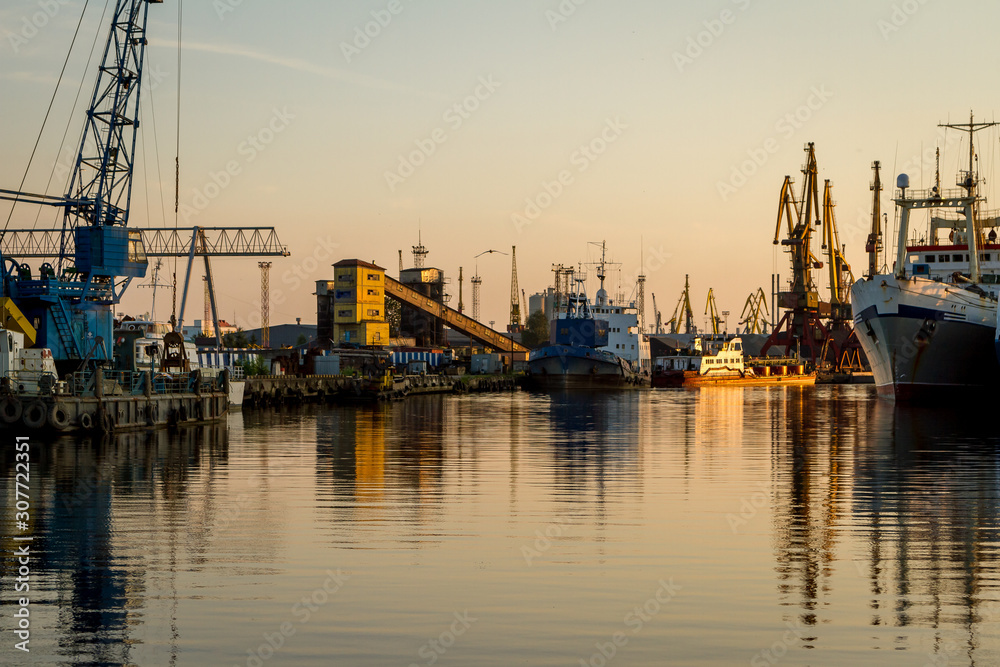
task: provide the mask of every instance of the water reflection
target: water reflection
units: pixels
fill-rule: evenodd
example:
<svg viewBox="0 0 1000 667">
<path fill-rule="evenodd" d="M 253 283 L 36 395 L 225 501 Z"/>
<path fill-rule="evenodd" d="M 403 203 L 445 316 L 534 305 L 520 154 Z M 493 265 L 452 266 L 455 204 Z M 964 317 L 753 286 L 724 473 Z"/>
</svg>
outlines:
<svg viewBox="0 0 1000 667">
<path fill-rule="evenodd" d="M 37 627 L 57 629 L 65 657 L 93 664 L 133 664 L 134 628 L 142 624 L 149 599 L 165 595 L 164 582 L 149 572 L 149 563 L 129 552 L 139 546 L 131 539 L 121 539 L 129 505 L 159 499 L 166 516 L 151 513 L 153 521 L 178 534 L 170 542 L 181 549 L 188 540 L 187 530 L 198 527 L 200 517 L 184 508 L 191 476 L 195 469 L 225 465 L 227 455 L 227 431 L 225 425 L 211 425 L 171 432 L 163 430 L 98 437 L 65 438 L 34 442 L 31 481 L 33 523 L 30 527 L 33 613 Z M 0 486 L 5 497 L 14 497 L 13 457 L 5 457 L 0 472 Z M 5 583 L 13 575 L 14 559 L 0 559 Z M 0 525 L 3 535 L 18 535 L 5 512 Z M 4 604 L 13 605 L 12 587 L 4 586 Z M 7 541 L 5 553 L 14 552 L 13 541 Z M 176 635 L 170 652 L 176 656 Z M 42 621 L 53 614 L 52 622 Z"/>
<path fill-rule="evenodd" d="M 819 626 L 842 618 L 844 597 L 839 589 L 853 590 L 852 576 L 865 580 L 869 626 L 938 628 L 928 652 L 943 659 L 963 654 L 970 660 L 979 643 L 980 623 L 997 621 L 997 601 L 998 472 L 997 457 L 1000 440 L 986 415 L 960 409 L 905 406 L 833 390 L 834 394 L 790 403 L 789 409 L 802 417 L 787 421 L 788 437 L 775 440 L 772 450 L 775 554 L 781 604 L 797 609 L 797 621 L 812 628 L 803 639 L 808 646 L 818 644 Z M 892 649 L 899 641 L 887 639 L 875 648 Z"/>
<path fill-rule="evenodd" d="M 301 627 L 276 664 L 409 664 L 428 637 L 440 635 L 439 620 L 468 607 L 483 619 L 449 658 L 456 664 L 575 664 L 622 627 L 618 612 L 642 603 L 661 577 L 675 577 L 685 591 L 622 652 L 621 664 L 655 664 L 668 654 L 679 664 L 695 664 L 711 646 L 722 664 L 744 663 L 767 644 L 758 633 L 788 623 L 804 629 L 784 659 L 787 664 L 850 664 L 842 650 L 876 650 L 922 665 L 924 651 L 947 664 L 992 662 L 998 613 L 999 434 L 976 411 L 901 407 L 877 400 L 868 388 L 791 387 L 544 395 L 430 396 L 368 406 L 312 407 L 236 416 L 227 426 L 121 435 L 112 439 L 59 440 L 36 448 L 33 483 L 40 588 L 50 597 L 36 602 L 39 627 L 60 629 L 42 663 L 153 664 L 245 664 L 245 646 L 289 620 L 290 605 L 317 586 L 332 566 L 350 573 L 350 584 L 316 621 Z M 0 491 L 13 498 L 13 461 L 0 461 Z M 748 507 L 742 531 L 731 530 L 727 517 Z M 517 655 L 506 649 L 509 636 L 521 637 Z M 0 559 L 6 582 L 14 562 Z M 10 587 L 3 588 L 2 602 L 11 605 Z"/>
</svg>

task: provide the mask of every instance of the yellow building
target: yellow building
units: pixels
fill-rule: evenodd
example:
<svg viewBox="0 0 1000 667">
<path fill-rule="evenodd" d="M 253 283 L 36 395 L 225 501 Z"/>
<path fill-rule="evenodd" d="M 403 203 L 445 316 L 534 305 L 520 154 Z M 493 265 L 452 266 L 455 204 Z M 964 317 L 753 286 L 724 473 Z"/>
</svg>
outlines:
<svg viewBox="0 0 1000 667">
<path fill-rule="evenodd" d="M 385 270 L 374 264 L 355 259 L 348 259 L 333 264 L 335 270 L 332 301 L 333 341 L 337 344 L 349 343 L 364 346 L 383 346 L 389 344 L 389 325 L 385 318 Z"/>
</svg>

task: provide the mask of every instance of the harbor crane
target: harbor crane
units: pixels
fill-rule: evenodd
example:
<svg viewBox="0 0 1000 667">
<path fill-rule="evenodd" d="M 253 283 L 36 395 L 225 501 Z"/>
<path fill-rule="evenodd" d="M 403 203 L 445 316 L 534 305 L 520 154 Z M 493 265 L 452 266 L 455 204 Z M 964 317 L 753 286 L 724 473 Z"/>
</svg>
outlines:
<svg viewBox="0 0 1000 667">
<path fill-rule="evenodd" d="M 0 233 L 0 277 L 4 293 L 29 321 L 38 323 L 36 346 L 50 348 L 59 373 L 74 371 L 88 361 L 100 366 L 113 361 L 113 306 L 119 303 L 132 279 L 145 277 L 150 257 L 189 256 L 189 269 L 194 256 L 204 256 L 207 264 L 208 256 L 288 255 L 287 249 L 278 243 L 273 228 L 249 228 L 137 229 L 128 227 L 129 222 L 145 56 L 147 15 L 151 5 L 161 4 L 162 0 L 118 0 L 90 104 L 66 195 L 58 196 L 0 189 L 0 199 L 63 210 L 61 229 L 12 229 L 6 225 Z M 35 275 L 25 259 L 45 259 Z"/>
<path fill-rule="evenodd" d="M 508 333 L 517 333 L 523 330 L 521 315 L 522 310 L 520 302 L 520 296 L 518 286 L 516 259 L 516 246 L 512 246 L 512 251 L 511 255 L 512 259 L 511 296 L 510 303 L 510 321 L 507 329 Z"/>
<path fill-rule="evenodd" d="M 80 144 L 65 196 L 29 193 L 18 190 L 0 190 L 0 199 L 62 209 L 63 214 L 55 265 L 45 261 L 34 276 L 30 267 L 9 254 L 0 254 L 0 278 L 4 294 L 29 322 L 37 322 L 36 346 L 49 348 L 60 374 L 76 370 L 88 359 L 100 365 L 113 361 L 113 305 L 118 303 L 133 278 L 146 276 L 148 261 L 140 232 L 127 229 L 132 191 L 133 172 L 145 56 L 147 15 L 151 3 L 144 0 L 118 0 L 88 111 Z M 6 224 L 0 237 L 7 237 L 8 228 Z"/>
<path fill-rule="evenodd" d="M 685 286 L 669 324 L 671 334 L 679 333 L 680 325 L 680 318 L 684 317 L 684 334 L 693 334 L 697 333 L 697 328 L 694 323 L 694 317 L 690 299 L 689 275 L 685 274 Z"/>
<path fill-rule="evenodd" d="M 662 315 L 656 304 L 655 293 L 651 293 L 653 308 L 654 309 L 655 325 L 654 333 L 658 335 L 663 333 L 662 320 Z"/>
<path fill-rule="evenodd" d="M 844 253 L 844 248 L 840 243 L 834 211 L 835 204 L 832 195 L 832 186 L 830 180 L 825 180 L 824 190 L 823 241 L 822 248 L 825 252 L 829 272 L 830 304 L 828 313 L 824 312 L 829 317 L 828 336 L 824 344 L 826 348 L 821 356 L 828 359 L 831 355 L 827 352 L 832 351 L 834 370 L 840 372 L 864 370 L 864 355 L 853 326 L 853 314 L 850 301 L 850 288 L 854 281 L 853 273 Z"/>
<path fill-rule="evenodd" d="M 814 228 L 822 225 L 818 191 L 818 170 L 814 145 L 811 141 L 806 147 L 807 159 L 802 171 L 804 177 L 800 197 L 797 201 L 794 196 L 792 178 L 786 174 L 779 197 L 779 206 L 773 244 L 785 246 L 790 256 L 792 267 L 792 280 L 788 291 L 778 292 L 779 305 L 787 310 L 760 351 L 765 356 L 771 347 L 781 348 L 785 356 L 796 356 L 808 360 L 813 368 L 822 361 L 821 355 L 828 332 L 820 317 L 820 304 L 819 293 L 812 275 L 812 270 L 822 268 L 823 264 L 812 252 L 812 236 Z M 781 238 L 783 222 L 785 223 L 785 238 Z"/>
<path fill-rule="evenodd" d="M 769 313 L 767 306 L 767 299 L 763 288 L 758 288 L 757 291 L 748 296 L 741 315 L 740 325 L 743 325 L 743 333 L 748 334 L 756 334 L 767 333 L 768 326 L 767 317 Z"/>
<path fill-rule="evenodd" d="M 780 307 L 786 310 L 760 352 L 765 356 L 772 347 L 780 348 L 785 356 L 796 356 L 807 361 L 811 367 L 838 370 L 858 368 L 862 365 L 860 348 L 853 333 L 849 291 L 853 276 L 840 244 L 835 219 L 831 182 L 825 181 L 822 204 L 819 198 L 818 171 L 814 142 L 806 145 L 807 160 L 802 172 L 804 176 L 800 199 L 794 198 L 792 177 L 786 176 L 781 189 L 774 241 L 786 248 L 791 260 L 792 278 L 789 289 L 778 293 Z M 811 271 L 828 267 L 831 293 L 830 301 L 822 301 Z M 822 228 L 822 250 L 827 261 L 823 262 L 812 252 L 812 235 L 815 228 Z M 784 222 L 785 238 L 781 238 Z"/>
<path fill-rule="evenodd" d="M 709 325 L 713 334 L 718 335 L 723 332 L 719 329 L 722 329 L 723 319 L 719 316 L 714 295 L 712 288 L 709 288 L 705 312 L 704 314 L 709 316 Z"/>
</svg>

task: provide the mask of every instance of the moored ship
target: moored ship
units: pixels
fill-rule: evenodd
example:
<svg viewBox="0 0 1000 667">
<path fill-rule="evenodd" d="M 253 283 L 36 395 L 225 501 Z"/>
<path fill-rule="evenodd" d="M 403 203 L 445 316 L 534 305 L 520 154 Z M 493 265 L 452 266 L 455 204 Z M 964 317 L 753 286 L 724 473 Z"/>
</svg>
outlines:
<svg viewBox="0 0 1000 667">
<path fill-rule="evenodd" d="M 550 344 L 529 352 L 527 382 L 528 387 L 538 389 L 586 389 L 619 388 L 640 384 L 640 378 L 630 362 L 605 349 L 609 340 L 609 325 L 607 320 L 595 318 L 582 286 L 583 278 L 577 278 L 578 291 L 569 296 L 567 312 L 550 323 Z"/>
<path fill-rule="evenodd" d="M 651 383 L 654 388 L 693 386 L 712 386 L 723 385 L 756 386 L 779 384 L 815 384 L 816 377 L 814 373 L 806 373 L 804 366 L 795 359 L 769 358 L 754 359 L 748 364 L 745 357 L 741 337 L 718 340 L 698 338 L 693 339 L 692 347 L 672 355 L 657 357 L 654 361 Z"/>
<path fill-rule="evenodd" d="M 997 123 L 974 123 L 971 118 L 968 124 L 945 125 L 969 132 L 968 169 L 959 172 L 957 183 L 959 190 L 942 191 L 939 176 L 930 190 L 910 190 L 907 174 L 898 175 L 896 203 L 900 222 L 893 271 L 868 276 L 852 285 L 851 294 L 856 332 L 870 363 L 879 395 L 902 400 L 934 399 L 996 391 L 1000 386 L 1000 367 L 994 345 L 997 323 L 997 294 L 1000 289 L 1000 245 L 997 241 L 998 214 L 985 210 L 972 138 L 975 132 Z M 959 215 L 931 215 L 927 235 L 910 238 L 910 213 L 922 209 L 959 211 Z"/>
</svg>

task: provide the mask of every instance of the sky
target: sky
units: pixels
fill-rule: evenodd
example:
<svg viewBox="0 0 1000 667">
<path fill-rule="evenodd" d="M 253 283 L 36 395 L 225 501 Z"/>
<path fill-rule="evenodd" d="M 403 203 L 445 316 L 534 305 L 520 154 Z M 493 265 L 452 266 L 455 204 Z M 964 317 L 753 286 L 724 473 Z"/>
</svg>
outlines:
<svg viewBox="0 0 1000 667">
<path fill-rule="evenodd" d="M 477 270 L 483 281 L 482 321 L 508 322 L 511 257 L 483 251 L 517 249 L 518 286 L 530 295 L 552 285 L 551 265 L 594 262 L 601 240 L 622 274 L 609 291 L 631 297 L 639 270 L 646 274 L 646 315 L 652 320 L 652 295 L 668 320 L 689 274 L 696 320 L 701 325 L 709 287 L 733 330 L 749 294 L 789 270 L 788 258 L 773 245 L 778 196 L 786 173 L 800 182 L 806 142 L 815 142 L 820 178 L 832 180 L 840 237 L 857 278 L 865 271 L 873 159 L 883 162 L 883 209 L 888 211 L 895 174 L 906 169 L 913 184 L 931 184 L 934 146 L 942 147 L 942 179 L 949 184 L 969 147 L 958 133 L 941 134 L 937 123 L 994 119 L 1000 100 L 991 81 L 1000 53 L 993 47 L 1000 3 L 982 1 L 884 0 L 817 2 L 598 0 L 363 0 L 349 2 L 221 0 L 182 3 L 181 67 L 178 71 L 178 0 L 150 5 L 146 75 L 130 226 L 273 226 L 292 255 L 272 259 L 270 323 L 316 322 L 314 281 L 332 278 L 331 264 L 346 257 L 374 261 L 396 275 L 400 248 L 407 268 L 419 234 L 429 252 L 427 264 L 445 270 L 456 307 L 459 267 L 464 267 L 464 308 L 472 310 L 470 278 Z M 25 183 L 27 191 L 64 194 L 65 182 L 48 182 L 53 163 L 71 161 L 97 71 L 87 60 L 95 37 L 100 50 L 107 34 L 104 2 L 8 0 L 0 11 L 0 188 L 15 189 L 21 181 L 81 14 L 81 30 Z M 256 257 L 214 261 L 221 317 L 249 329 L 259 324 L 260 278 Z M 18 205 L 10 227 L 55 227 L 55 215 Z M 138 285 L 130 287 L 119 310 L 134 315 L 150 311 L 152 291 Z M 202 319 L 202 292 L 197 266 L 184 320 Z M 997 134 L 981 134 L 976 145 L 987 167 L 997 152 Z M 169 318 L 170 288 L 158 288 L 155 316 Z M 180 214 L 172 211 L 179 126 Z M 169 283 L 173 260 L 166 262 L 159 282 Z M 0 203 L 5 221 L 11 206 Z"/>
</svg>

